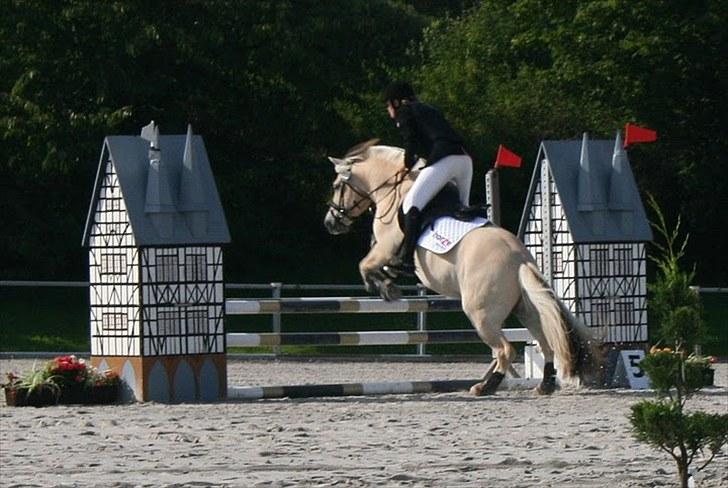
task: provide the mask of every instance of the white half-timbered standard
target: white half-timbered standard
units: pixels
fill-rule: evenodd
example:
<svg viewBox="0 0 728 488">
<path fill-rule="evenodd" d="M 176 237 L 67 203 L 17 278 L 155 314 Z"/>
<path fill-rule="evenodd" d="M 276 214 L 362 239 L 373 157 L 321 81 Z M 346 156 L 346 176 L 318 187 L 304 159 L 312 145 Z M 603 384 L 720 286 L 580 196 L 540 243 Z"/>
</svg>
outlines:
<svg viewBox="0 0 728 488">
<path fill-rule="evenodd" d="M 646 243 L 652 241 L 652 233 L 619 133 L 615 140 L 589 140 L 585 133 L 582 141 L 545 141 L 541 143 L 519 229 L 519 236 L 536 259 L 541 270 L 570 310 L 578 315 L 589 327 L 606 327 L 606 341 L 612 343 L 639 344 L 648 342 L 646 295 Z"/>
<path fill-rule="evenodd" d="M 196 378 L 193 387 L 174 389 L 174 382 L 182 383 L 181 371 L 196 373 L 193 365 L 178 366 L 181 356 L 225 355 L 225 349 L 222 245 L 230 242 L 230 236 L 202 138 L 193 134 L 161 136 L 153 123 L 143 129 L 141 136 L 108 136 L 103 144 L 95 188 L 82 243 L 89 249 L 90 313 L 91 347 L 92 356 L 105 359 L 108 367 L 112 358 L 129 357 L 163 357 L 168 359 L 163 367 L 168 369 L 171 399 L 182 400 L 181 390 L 200 398 L 201 382 Z M 158 367 L 156 377 L 152 374 L 151 381 L 165 381 Z M 207 372 L 214 368 L 209 364 L 201 368 Z M 144 396 L 141 391 L 134 391 L 138 399 Z"/>
</svg>

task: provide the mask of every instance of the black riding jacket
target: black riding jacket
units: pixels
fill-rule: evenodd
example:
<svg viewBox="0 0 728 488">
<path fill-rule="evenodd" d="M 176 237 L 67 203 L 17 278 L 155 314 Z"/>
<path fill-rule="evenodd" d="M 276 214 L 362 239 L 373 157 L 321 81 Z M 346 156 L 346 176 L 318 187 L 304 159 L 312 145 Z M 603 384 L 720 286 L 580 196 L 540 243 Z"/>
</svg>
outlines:
<svg viewBox="0 0 728 488">
<path fill-rule="evenodd" d="M 405 166 L 410 170 L 420 157 L 426 158 L 426 166 L 431 165 L 449 155 L 456 155 L 465 154 L 463 147 L 463 139 L 458 135 L 439 110 L 434 107 L 424 103 L 413 101 L 400 106 L 396 112 L 395 121 L 404 139 L 405 145 Z"/>
</svg>

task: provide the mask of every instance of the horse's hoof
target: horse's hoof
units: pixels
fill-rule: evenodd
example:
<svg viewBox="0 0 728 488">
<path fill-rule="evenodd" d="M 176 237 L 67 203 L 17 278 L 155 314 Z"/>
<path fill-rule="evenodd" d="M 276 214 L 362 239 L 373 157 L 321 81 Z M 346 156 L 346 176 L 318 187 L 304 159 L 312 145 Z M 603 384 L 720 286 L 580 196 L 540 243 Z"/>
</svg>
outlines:
<svg viewBox="0 0 728 488">
<path fill-rule="evenodd" d="M 535 388 L 535 392 L 539 395 L 549 395 L 553 394 L 556 390 L 556 386 L 555 382 L 551 382 L 547 383 L 542 382 Z"/>
<path fill-rule="evenodd" d="M 490 395 L 495 394 L 499 386 L 505 377 L 505 374 L 496 371 L 491 374 L 491 376 L 484 382 L 482 395 Z"/>
<path fill-rule="evenodd" d="M 503 380 L 505 376 L 503 373 L 497 372 L 493 372 L 485 381 L 472 386 L 470 389 L 470 393 L 476 396 L 493 395 Z"/>
<path fill-rule="evenodd" d="M 381 285 L 380 289 L 380 293 L 383 299 L 387 301 L 391 301 L 398 300 L 402 297 L 402 293 L 399 287 L 390 281 L 386 279 Z"/>
<path fill-rule="evenodd" d="M 474 385 L 470 388 L 469 393 L 474 396 L 480 397 L 481 396 L 489 396 L 495 394 L 495 389 L 487 390 L 484 389 L 484 385 L 481 383 Z"/>
</svg>

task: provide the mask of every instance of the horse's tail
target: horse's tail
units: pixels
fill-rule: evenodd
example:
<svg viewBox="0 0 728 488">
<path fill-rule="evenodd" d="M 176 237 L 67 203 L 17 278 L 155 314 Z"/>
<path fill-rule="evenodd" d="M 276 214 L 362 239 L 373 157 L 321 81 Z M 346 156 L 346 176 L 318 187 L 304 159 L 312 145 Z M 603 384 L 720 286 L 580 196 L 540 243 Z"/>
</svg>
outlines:
<svg viewBox="0 0 728 488">
<path fill-rule="evenodd" d="M 543 332 L 560 366 L 562 378 L 571 378 L 578 375 L 582 382 L 589 384 L 593 384 L 602 380 L 599 376 L 602 364 L 601 350 L 599 346 L 601 342 L 594 333 L 567 309 L 548 284 L 534 263 L 529 262 L 521 265 L 519 271 L 519 282 L 525 296 L 534 306 L 538 314 Z"/>
</svg>

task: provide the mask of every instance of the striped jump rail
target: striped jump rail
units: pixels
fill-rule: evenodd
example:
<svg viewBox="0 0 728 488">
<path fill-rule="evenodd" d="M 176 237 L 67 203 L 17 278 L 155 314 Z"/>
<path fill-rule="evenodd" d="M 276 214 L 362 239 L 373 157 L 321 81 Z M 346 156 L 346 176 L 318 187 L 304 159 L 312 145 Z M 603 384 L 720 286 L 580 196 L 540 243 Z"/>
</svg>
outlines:
<svg viewBox="0 0 728 488">
<path fill-rule="evenodd" d="M 459 329 L 455 330 L 423 331 L 373 331 L 351 332 L 275 333 L 227 333 L 227 347 L 246 347 L 269 346 L 300 345 L 337 346 L 341 345 L 360 346 L 432 344 L 459 343 L 478 343 L 482 342 L 477 333 L 474 329 Z M 510 342 L 531 342 L 533 338 L 528 330 L 524 328 L 518 329 L 503 329 L 504 334 Z"/>
<path fill-rule="evenodd" d="M 237 299 L 233 298 L 225 300 L 225 310 L 228 315 L 283 314 L 356 313 L 396 313 L 419 312 L 449 312 L 462 310 L 460 299 L 452 298 L 410 298 L 393 301 L 387 301 L 380 298 L 340 297 L 323 297 L 307 298 L 298 298 L 264 299 Z"/>
<path fill-rule="evenodd" d="M 306 398 L 383 395 L 394 394 L 443 393 L 467 391 L 475 384 L 481 381 L 481 379 L 467 379 L 465 380 L 422 381 L 411 381 L 384 383 L 358 383 L 295 385 L 287 386 L 243 387 L 228 387 L 228 399 L 251 400 L 285 398 Z M 533 388 L 541 381 L 536 379 L 505 378 L 501 385 L 505 388 Z"/>
</svg>

